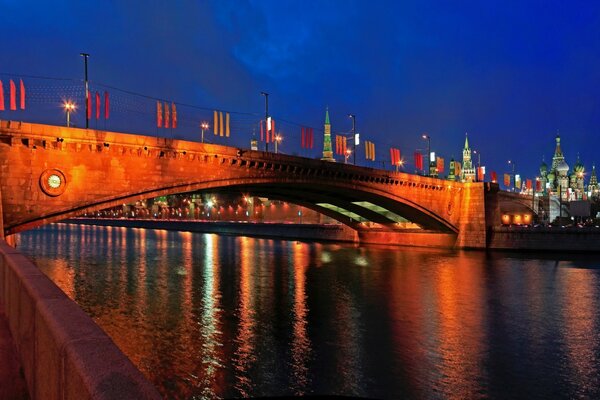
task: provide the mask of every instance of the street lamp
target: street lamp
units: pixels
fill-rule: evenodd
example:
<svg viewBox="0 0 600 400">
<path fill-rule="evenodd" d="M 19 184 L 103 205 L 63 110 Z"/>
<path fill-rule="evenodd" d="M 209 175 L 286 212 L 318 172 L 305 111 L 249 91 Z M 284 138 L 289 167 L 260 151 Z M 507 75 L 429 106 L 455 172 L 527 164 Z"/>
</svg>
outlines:
<svg viewBox="0 0 600 400">
<path fill-rule="evenodd" d="M 278 151 L 278 145 L 282 140 L 283 139 L 281 135 L 277 134 L 276 134 L 274 142 L 275 146 L 275 152 L 277 155 Z"/>
<path fill-rule="evenodd" d="M 423 139 L 428 141 L 428 175 L 431 175 L 431 161 L 432 163 L 431 156 L 431 139 L 429 135 L 425 133 L 422 136 Z"/>
<path fill-rule="evenodd" d="M 353 148 L 353 154 L 354 152 L 353 160 L 353 164 L 356 165 L 356 134 L 355 130 L 356 122 L 356 116 L 353 114 L 348 114 L 348 117 L 352 118 L 352 128 Z"/>
<path fill-rule="evenodd" d="M 70 101 L 68 101 L 63 104 L 63 107 L 66 113 L 66 119 L 67 127 L 70 127 L 70 114 L 75 111 L 76 107 L 74 103 Z"/>
<path fill-rule="evenodd" d="M 263 92 L 260 93 L 265 97 L 265 122 L 266 134 L 268 138 L 269 132 L 269 126 L 267 125 L 269 120 L 268 109 L 268 99 L 269 93 Z M 265 149 L 266 152 L 268 152 L 268 146 L 269 140 L 266 140 Z"/>
<path fill-rule="evenodd" d="M 204 143 L 204 132 L 209 129 L 209 125 L 208 122 L 204 121 L 203 121 L 200 126 L 201 128 L 201 142 Z"/>
<path fill-rule="evenodd" d="M 352 153 L 352 150 L 348 149 L 346 149 L 345 156 L 345 164 L 349 163 L 348 162 L 348 159 Z"/>
<path fill-rule="evenodd" d="M 89 127 L 89 118 L 90 112 L 89 108 L 90 104 L 89 95 L 88 72 L 88 60 L 89 54 L 87 53 L 80 53 L 81 56 L 84 57 L 84 70 L 85 76 L 84 74 L 85 82 L 85 88 L 86 110 L 86 129 L 90 128 Z"/>
<path fill-rule="evenodd" d="M 516 190 L 516 182 L 515 167 L 515 163 L 510 160 L 508 160 L 508 164 L 511 165 L 512 165 L 512 169 L 513 183 L 513 192 L 517 191 Z"/>
</svg>

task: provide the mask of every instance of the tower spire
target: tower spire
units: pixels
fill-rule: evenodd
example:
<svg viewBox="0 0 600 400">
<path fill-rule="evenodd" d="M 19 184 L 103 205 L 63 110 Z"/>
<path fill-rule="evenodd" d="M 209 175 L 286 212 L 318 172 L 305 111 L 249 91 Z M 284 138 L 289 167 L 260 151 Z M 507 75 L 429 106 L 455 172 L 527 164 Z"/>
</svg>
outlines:
<svg viewBox="0 0 600 400">
<path fill-rule="evenodd" d="M 324 126 L 323 154 L 321 160 L 335 162 L 335 158 L 333 156 L 331 141 L 331 127 L 328 110 L 328 107 L 326 107 L 325 121 Z"/>
</svg>

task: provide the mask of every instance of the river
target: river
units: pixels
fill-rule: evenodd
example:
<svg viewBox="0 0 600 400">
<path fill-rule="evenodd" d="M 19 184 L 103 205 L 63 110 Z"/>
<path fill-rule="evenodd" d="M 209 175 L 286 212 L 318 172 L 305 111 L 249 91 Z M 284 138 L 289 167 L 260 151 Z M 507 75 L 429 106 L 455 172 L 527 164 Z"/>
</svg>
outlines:
<svg viewBox="0 0 600 400">
<path fill-rule="evenodd" d="M 600 255 L 526 254 L 327 244 L 156 230 L 55 224 L 19 234 L 18 249 L 31 258 L 67 295 L 78 303 L 113 339 L 118 346 L 167 398 L 199 398 L 330 394 L 376 398 L 574 398 L 600 398 Z"/>
</svg>

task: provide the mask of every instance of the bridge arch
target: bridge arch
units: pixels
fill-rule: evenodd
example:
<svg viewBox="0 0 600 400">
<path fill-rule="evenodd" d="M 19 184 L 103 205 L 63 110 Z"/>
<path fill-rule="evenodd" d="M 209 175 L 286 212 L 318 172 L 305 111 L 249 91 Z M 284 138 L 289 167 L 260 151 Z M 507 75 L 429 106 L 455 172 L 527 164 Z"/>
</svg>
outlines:
<svg viewBox="0 0 600 400">
<path fill-rule="evenodd" d="M 289 179 L 283 182 L 275 182 L 270 178 L 239 177 L 222 180 L 199 180 L 160 187 L 149 187 L 142 190 L 132 191 L 109 197 L 95 199 L 79 206 L 63 209 L 57 209 L 50 213 L 20 225 L 5 227 L 9 233 L 15 233 L 86 213 L 93 213 L 100 210 L 159 196 L 202 191 L 213 191 L 243 193 L 285 201 L 303 206 L 328 216 L 354 229 L 363 229 L 362 221 L 369 221 L 391 229 L 397 229 L 396 220 L 359 204 L 366 202 L 416 224 L 426 230 L 450 233 L 458 233 L 456 226 L 433 212 L 408 199 L 370 187 L 362 183 L 330 182 L 326 184 L 304 179 Z M 343 211 L 359 216 L 361 219 L 351 218 Z M 325 203 L 340 209 L 326 208 Z"/>
</svg>

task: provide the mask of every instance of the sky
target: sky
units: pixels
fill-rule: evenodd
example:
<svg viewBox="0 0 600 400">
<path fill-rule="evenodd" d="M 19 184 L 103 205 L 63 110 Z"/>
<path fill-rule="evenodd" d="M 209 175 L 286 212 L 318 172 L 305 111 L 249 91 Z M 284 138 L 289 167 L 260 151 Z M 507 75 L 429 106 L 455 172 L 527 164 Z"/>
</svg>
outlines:
<svg viewBox="0 0 600 400">
<path fill-rule="evenodd" d="M 376 162 L 365 162 L 362 148 L 357 153 L 358 164 L 381 168 L 380 160 L 389 161 L 389 146 L 399 148 L 410 172 L 414 151 L 427 149 L 422 133 L 430 135 L 432 149 L 445 159 L 460 158 L 466 132 L 472 148 L 480 151 L 482 164 L 499 175 L 510 170 L 507 160 L 514 161 L 518 173 L 527 178 L 536 176 L 542 157 L 550 164 L 558 131 L 567 163 L 573 167 L 578 153 L 589 172 L 593 162 L 600 163 L 600 3 L 589 1 L 354 1 L 350 0 L 258 1 L 241 0 L 189 1 L 52 1 L 0 0 L 0 80 L 24 79 L 29 98 L 26 111 L 0 112 L 0 119 L 18 119 L 57 124 L 65 124 L 59 100 L 74 97 L 82 106 L 83 52 L 88 53 L 91 90 L 111 93 L 111 119 L 92 122 L 90 127 L 199 140 L 199 121 L 212 121 L 212 109 L 230 111 L 232 116 L 232 137 L 226 141 L 209 133 L 206 139 L 220 143 L 247 147 L 265 109 L 261 91 L 269 92 L 269 113 L 275 118 L 284 138 L 282 152 L 314 157 L 319 155 L 325 110 L 328 106 L 334 133 L 349 133 L 353 125 L 347 114 L 353 113 L 362 139 L 376 143 Z M 180 127 L 168 130 L 155 128 L 155 99 L 177 103 Z M 300 126 L 315 127 L 316 149 L 300 150 Z M 72 116 L 76 125 L 83 126 L 84 112 Z"/>
</svg>

